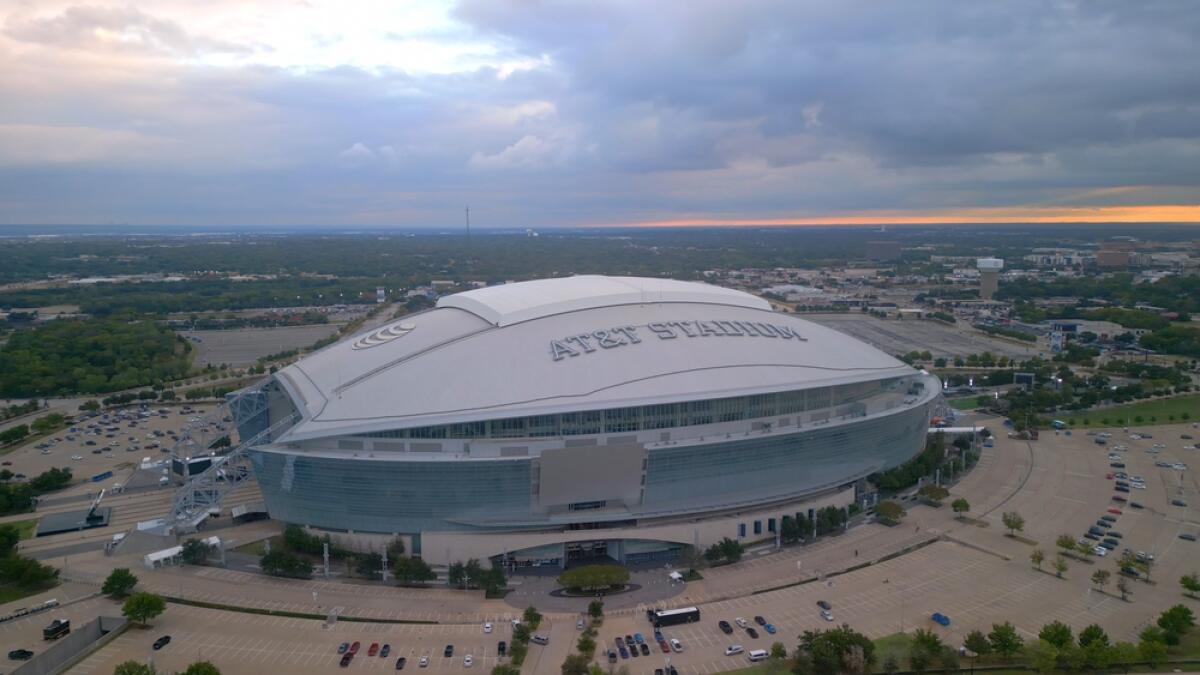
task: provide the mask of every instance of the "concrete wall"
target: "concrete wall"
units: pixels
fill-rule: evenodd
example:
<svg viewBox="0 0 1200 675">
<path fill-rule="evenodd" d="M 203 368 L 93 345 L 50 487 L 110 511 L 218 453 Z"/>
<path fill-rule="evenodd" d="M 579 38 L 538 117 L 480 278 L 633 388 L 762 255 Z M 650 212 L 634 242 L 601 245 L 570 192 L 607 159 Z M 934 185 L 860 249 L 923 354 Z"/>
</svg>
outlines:
<svg viewBox="0 0 1200 675">
<path fill-rule="evenodd" d="M 674 542 L 706 548 L 726 537 L 744 542 L 768 539 L 774 535 L 766 530 L 767 518 L 776 518 L 777 529 L 783 516 L 831 506 L 842 508 L 854 503 L 855 491 L 852 486 L 841 490 L 800 501 L 731 513 L 709 518 L 681 519 L 669 522 L 651 523 L 640 526 L 592 530 L 491 533 L 487 534 L 462 532 L 425 532 L 421 534 L 423 560 L 434 565 L 447 565 L 452 562 L 474 558 L 485 560 L 492 556 L 527 548 L 576 541 L 627 539 Z M 330 533 L 332 539 L 351 549 L 380 551 L 391 540 L 391 536 L 366 533 L 335 533 Z M 763 533 L 754 536 L 752 524 L 756 520 L 762 521 Z M 747 536 L 738 538 L 739 523 L 746 524 Z M 410 537 L 403 537 L 410 553 L 411 543 Z M 314 530 L 318 534 L 325 534 L 320 530 Z"/>
<path fill-rule="evenodd" d="M 73 626 L 70 634 L 58 640 L 49 648 L 37 654 L 34 658 L 12 671 L 12 675 L 56 675 L 65 671 L 80 660 L 117 637 L 128 625 L 128 620 L 120 617 L 105 617 L 101 616 L 85 624 Z"/>
</svg>

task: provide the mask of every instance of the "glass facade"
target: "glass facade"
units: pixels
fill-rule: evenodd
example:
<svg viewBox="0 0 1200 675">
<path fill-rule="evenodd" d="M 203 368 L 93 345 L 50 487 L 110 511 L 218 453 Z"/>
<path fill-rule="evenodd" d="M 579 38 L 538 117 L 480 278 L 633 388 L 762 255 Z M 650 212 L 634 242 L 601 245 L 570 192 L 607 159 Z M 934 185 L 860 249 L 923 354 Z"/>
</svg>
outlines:
<svg viewBox="0 0 1200 675">
<path fill-rule="evenodd" d="M 508 418 L 459 424 L 419 427 L 361 434 L 371 438 L 528 438 L 621 433 L 699 425 L 776 416 L 837 407 L 904 386 L 908 378 L 889 379 L 785 392 L 666 404 L 662 404 L 550 415 Z"/>
<path fill-rule="evenodd" d="M 409 534 L 425 531 L 504 530 L 555 527 L 537 506 L 538 459 L 529 456 L 498 459 L 421 460 L 332 457 L 253 450 L 250 458 L 272 518 L 333 530 Z M 704 444 L 653 447 L 647 450 L 641 504 L 626 504 L 621 518 L 643 518 L 682 513 L 697 513 L 799 497 L 845 484 L 871 472 L 901 464 L 922 449 L 928 422 L 927 403 L 842 425 L 808 427 L 790 434 L 757 435 Z M 593 500 L 571 503 L 569 512 L 578 515 L 597 513 L 597 522 L 603 509 L 615 503 Z M 709 414 L 728 414 L 728 409 L 714 404 Z M 755 524 L 755 534 L 761 533 L 762 523 Z"/>
</svg>

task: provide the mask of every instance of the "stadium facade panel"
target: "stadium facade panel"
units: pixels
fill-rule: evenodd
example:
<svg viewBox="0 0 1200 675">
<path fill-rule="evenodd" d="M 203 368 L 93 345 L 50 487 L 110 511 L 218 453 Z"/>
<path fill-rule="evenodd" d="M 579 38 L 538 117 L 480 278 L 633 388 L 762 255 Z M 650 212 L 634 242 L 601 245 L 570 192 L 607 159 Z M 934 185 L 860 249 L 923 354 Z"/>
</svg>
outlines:
<svg viewBox="0 0 1200 675">
<path fill-rule="evenodd" d="M 866 475 L 899 465 L 921 450 L 940 385 L 936 379 L 845 335 L 772 309 L 757 296 L 696 283 L 635 278 L 573 277 L 496 286 L 445 297 L 433 308 L 358 335 L 292 364 L 241 397 L 259 404 L 235 406 L 243 438 L 275 425 L 288 427 L 250 450 L 253 465 L 271 517 L 356 538 L 402 536 L 413 551 L 438 564 L 481 555 L 517 563 L 607 556 L 623 561 L 671 557 L 685 545 L 706 546 L 724 536 L 756 541 L 777 532 L 781 518 L 805 513 L 812 504 L 847 506 Z"/>
</svg>

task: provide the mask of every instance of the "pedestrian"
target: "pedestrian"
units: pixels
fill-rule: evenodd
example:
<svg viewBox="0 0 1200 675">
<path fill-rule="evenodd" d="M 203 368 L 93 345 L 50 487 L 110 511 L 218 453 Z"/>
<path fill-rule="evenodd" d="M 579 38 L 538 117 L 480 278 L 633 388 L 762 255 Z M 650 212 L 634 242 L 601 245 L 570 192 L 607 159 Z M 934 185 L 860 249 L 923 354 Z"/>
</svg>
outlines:
<svg viewBox="0 0 1200 675">
<path fill-rule="evenodd" d="M 856 548 L 854 551 L 854 556 L 857 557 L 858 555 L 858 551 Z"/>
</svg>

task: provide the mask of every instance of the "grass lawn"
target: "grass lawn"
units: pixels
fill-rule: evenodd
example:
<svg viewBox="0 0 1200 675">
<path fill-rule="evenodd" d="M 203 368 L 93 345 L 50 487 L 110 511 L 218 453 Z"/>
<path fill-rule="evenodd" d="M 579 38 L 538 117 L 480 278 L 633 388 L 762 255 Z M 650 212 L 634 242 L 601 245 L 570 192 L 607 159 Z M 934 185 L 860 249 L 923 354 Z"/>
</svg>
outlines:
<svg viewBox="0 0 1200 675">
<path fill-rule="evenodd" d="M 19 540 L 25 540 L 31 538 L 33 535 L 34 529 L 37 523 L 37 519 L 26 519 L 28 520 L 12 521 L 4 524 L 15 526 L 19 532 Z"/>
<path fill-rule="evenodd" d="M 957 410 L 971 410 L 977 408 L 978 396 L 971 396 L 967 397 L 946 399 L 946 403 L 953 408 Z"/>
<path fill-rule="evenodd" d="M 1128 426 L 1139 426 L 1171 423 L 1171 415 L 1175 417 L 1175 422 L 1184 422 L 1183 414 L 1187 413 L 1192 421 L 1200 421 L 1200 395 L 1190 395 L 1179 397 L 1134 403 L 1115 407 L 1060 413 L 1060 417 L 1073 427 Z M 1137 421 L 1139 415 L 1142 419 Z"/>
<path fill-rule="evenodd" d="M 251 554 L 260 557 L 266 553 L 266 539 L 264 539 L 239 546 L 234 549 L 236 552 Z M 280 535 L 269 538 L 272 550 L 284 550 L 283 537 Z"/>
<path fill-rule="evenodd" d="M 877 668 L 882 666 L 888 655 L 892 655 L 900 666 L 906 668 L 911 639 L 908 634 L 899 632 L 874 640 L 875 649 L 875 661 Z"/>
<path fill-rule="evenodd" d="M 47 586 L 28 588 L 24 588 L 7 584 L 0 584 L 0 604 L 11 602 L 46 591 L 57 585 L 56 583 Z"/>
</svg>

